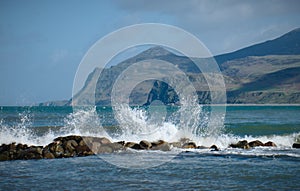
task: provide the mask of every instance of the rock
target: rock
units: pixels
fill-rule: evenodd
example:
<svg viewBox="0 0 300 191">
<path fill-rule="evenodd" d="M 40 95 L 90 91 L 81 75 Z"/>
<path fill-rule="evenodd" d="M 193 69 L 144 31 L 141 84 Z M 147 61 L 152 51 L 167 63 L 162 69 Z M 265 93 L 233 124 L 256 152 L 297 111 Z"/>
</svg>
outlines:
<svg viewBox="0 0 300 191">
<path fill-rule="evenodd" d="M 68 140 L 64 145 L 64 149 L 66 154 L 68 155 L 64 157 L 70 156 L 69 157 L 75 156 L 75 149 L 78 145 L 78 143 L 74 140 Z"/>
<path fill-rule="evenodd" d="M 142 142 L 141 140 L 139 144 L 141 148 L 146 149 L 150 149 L 152 146 L 153 145 L 149 142 L 145 140 L 142 140 Z"/>
<path fill-rule="evenodd" d="M 209 149 L 211 149 L 211 151 L 220 151 L 220 150 L 216 145 L 212 145 Z"/>
<path fill-rule="evenodd" d="M 184 149 L 195 149 L 197 147 L 195 143 L 193 142 L 186 142 L 188 143 L 184 143 L 182 147 Z"/>
<path fill-rule="evenodd" d="M 56 157 L 50 152 L 45 153 L 43 156 L 45 159 L 53 159 Z"/>
<path fill-rule="evenodd" d="M 76 152 L 77 156 L 87 156 L 95 154 L 91 151 L 91 149 L 86 145 L 82 146 L 77 146 L 76 148 Z"/>
<path fill-rule="evenodd" d="M 114 143 L 108 144 L 113 150 L 114 151 L 119 151 L 124 149 L 125 141 L 124 143 L 120 142 L 122 143 L 119 142 Z"/>
<path fill-rule="evenodd" d="M 97 153 L 94 154 L 97 154 L 108 153 L 112 153 L 114 151 L 113 148 L 106 144 L 107 145 L 103 145 L 99 148 Z"/>
<path fill-rule="evenodd" d="M 263 146 L 273 147 L 277 147 L 277 145 L 273 142 L 270 141 L 265 143 L 264 142 Z"/>
<path fill-rule="evenodd" d="M 125 141 L 118 141 L 117 143 L 123 146 L 125 146 Z"/>
<path fill-rule="evenodd" d="M 8 151 L 3 151 L 5 152 L 1 152 L 0 155 L 0 161 L 3 161 L 10 160 L 9 153 Z"/>
<path fill-rule="evenodd" d="M 101 143 L 99 142 L 94 142 L 93 141 L 92 146 L 90 149 L 96 154 L 98 154 L 101 147 Z"/>
<path fill-rule="evenodd" d="M 203 146 L 197 146 L 196 149 L 209 149 L 209 147 Z"/>
<path fill-rule="evenodd" d="M 129 148 L 139 150 L 143 149 L 139 144 L 132 142 L 127 142 L 125 145 L 126 148 Z"/>
<path fill-rule="evenodd" d="M 237 142 L 239 143 L 233 144 L 228 145 L 233 148 L 236 148 L 249 149 L 250 147 L 247 141 L 248 140 L 245 140 L 241 141 Z"/>
<path fill-rule="evenodd" d="M 108 144 L 112 143 L 110 140 L 104 137 L 100 138 L 100 143 L 103 144 Z"/>
<path fill-rule="evenodd" d="M 294 143 L 292 146 L 292 148 L 300 148 L 300 143 Z"/>
<path fill-rule="evenodd" d="M 86 146 L 86 144 L 84 140 L 82 140 L 79 142 L 79 146 Z"/>
<path fill-rule="evenodd" d="M 261 141 L 257 140 L 249 142 L 249 146 L 251 147 L 264 146 L 264 145 Z"/>
<path fill-rule="evenodd" d="M 150 143 L 152 144 L 151 150 L 157 150 L 166 151 L 170 151 L 171 149 L 170 144 L 162 140 L 158 140 L 160 141 Z"/>
</svg>

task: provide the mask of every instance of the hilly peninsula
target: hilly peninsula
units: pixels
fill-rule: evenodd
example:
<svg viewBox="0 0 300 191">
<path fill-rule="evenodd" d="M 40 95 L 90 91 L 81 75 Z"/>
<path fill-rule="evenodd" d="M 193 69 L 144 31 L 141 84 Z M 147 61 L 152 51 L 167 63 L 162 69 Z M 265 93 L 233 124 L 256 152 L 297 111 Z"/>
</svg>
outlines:
<svg viewBox="0 0 300 191">
<path fill-rule="evenodd" d="M 242 49 L 231 53 L 215 56 L 214 58 L 219 66 L 225 81 L 227 99 L 227 103 L 232 104 L 300 104 L 300 28 L 289 32 L 278 38 L 251 46 Z M 131 65 L 142 60 L 154 59 L 163 60 L 173 64 L 185 73 L 193 84 L 203 84 L 205 80 L 204 76 L 195 65 L 190 58 L 177 54 L 162 47 L 154 46 L 143 52 L 118 64 L 102 70 L 98 68 L 91 72 L 82 90 L 71 100 L 64 103 L 69 106 L 73 100 L 75 104 L 80 99 L 84 99 L 84 103 L 92 105 L 90 97 L 94 96 L 96 105 L 107 106 L 111 105 L 111 93 L 113 85 L 118 76 L 127 68 Z M 166 104 L 180 104 L 178 96 L 171 86 L 162 81 L 154 80 L 147 80 L 137 85 L 132 92 L 130 96 L 130 105 L 148 105 L 157 99 Z M 210 92 L 208 87 L 194 85 L 198 95 L 199 104 L 209 104 L 211 101 Z M 95 95 L 89 95 L 89 87 L 96 84 L 96 91 Z M 55 105 L 55 102 L 48 102 L 40 105 Z M 99 76 L 101 70 L 100 78 L 96 80 L 95 76 Z"/>
</svg>

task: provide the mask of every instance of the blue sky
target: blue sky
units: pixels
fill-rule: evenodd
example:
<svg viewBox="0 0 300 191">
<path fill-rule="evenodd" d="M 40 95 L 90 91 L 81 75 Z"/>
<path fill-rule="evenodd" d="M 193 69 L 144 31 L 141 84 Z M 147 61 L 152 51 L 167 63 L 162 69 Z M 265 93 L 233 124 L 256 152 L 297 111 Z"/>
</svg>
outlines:
<svg viewBox="0 0 300 191">
<path fill-rule="evenodd" d="M 80 61 L 88 49 L 98 40 L 105 35 L 118 29 L 129 25 L 148 22 L 171 24 L 182 28 L 198 37 L 214 55 L 233 51 L 256 43 L 275 38 L 291 30 L 300 27 L 300 1 L 285 0 L 279 1 L 270 0 L 252 1 L 241 1 L 235 0 L 219 1 L 215 0 L 207 1 L 188 0 L 184 1 L 176 0 L 155 0 L 149 1 L 139 0 L 91 1 L 27 0 L 0 0 L 0 105 L 29 105 L 45 101 L 69 99 L 72 95 L 73 79 Z"/>
</svg>

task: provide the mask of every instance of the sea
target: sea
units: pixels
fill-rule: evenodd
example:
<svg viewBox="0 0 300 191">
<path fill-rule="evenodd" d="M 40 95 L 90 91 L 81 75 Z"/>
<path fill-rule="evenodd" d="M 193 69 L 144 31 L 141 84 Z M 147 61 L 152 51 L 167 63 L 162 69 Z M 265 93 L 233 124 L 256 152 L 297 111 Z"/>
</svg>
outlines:
<svg viewBox="0 0 300 191">
<path fill-rule="evenodd" d="M 169 142 L 177 141 L 181 138 L 189 138 L 197 144 L 206 147 L 216 145 L 220 150 L 215 152 L 208 148 L 198 149 L 183 149 L 173 148 L 169 151 L 162 151 L 130 150 L 113 153 L 82 157 L 54 159 L 0 161 L 0 190 L 145 190 L 300 190 L 300 149 L 292 148 L 292 144 L 300 141 L 300 105 L 228 105 L 226 106 L 202 106 L 183 109 L 178 106 L 129 107 L 43 107 L 36 106 L 18 107 L 0 107 L 0 144 L 13 142 L 31 145 L 46 145 L 52 142 L 57 136 L 80 135 L 106 137 L 113 141 L 129 141 L 138 142 L 142 140 L 155 141 L 161 139 Z M 253 141 L 258 140 L 264 142 L 273 141 L 278 147 L 257 147 L 249 149 L 229 148 L 229 144 L 237 142 L 241 140 Z"/>
</svg>

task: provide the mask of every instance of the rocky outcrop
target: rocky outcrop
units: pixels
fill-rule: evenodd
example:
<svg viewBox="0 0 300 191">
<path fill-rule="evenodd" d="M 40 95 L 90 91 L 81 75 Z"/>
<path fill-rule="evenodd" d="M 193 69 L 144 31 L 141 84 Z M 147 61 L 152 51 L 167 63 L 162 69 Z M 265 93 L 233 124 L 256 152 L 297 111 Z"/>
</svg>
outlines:
<svg viewBox="0 0 300 191">
<path fill-rule="evenodd" d="M 300 148 L 300 143 L 294 143 L 292 146 L 292 148 Z"/>
<path fill-rule="evenodd" d="M 259 146 L 273 147 L 277 147 L 276 144 L 270 141 L 265 143 L 262 143 L 262 142 L 258 140 L 252 141 L 248 143 L 247 139 L 242 141 L 238 141 L 238 143 L 230 144 L 229 147 L 235 148 L 248 149 Z"/>
<path fill-rule="evenodd" d="M 141 150 L 152 150 L 169 151 L 173 148 L 186 149 L 209 149 L 212 151 L 218 151 L 220 150 L 215 144 L 210 147 L 200 146 L 202 145 L 197 146 L 195 142 L 187 138 L 183 138 L 176 142 L 172 142 L 170 143 L 163 140 L 159 140 L 154 142 L 150 142 L 146 140 L 143 140 L 138 143 L 121 141 L 117 142 L 112 142 L 108 139 L 104 137 L 79 136 L 75 135 L 70 135 L 72 136 L 59 137 L 55 138 L 51 143 L 45 146 L 29 146 L 25 144 L 18 144 L 14 143 L 8 144 L 2 144 L 0 147 L 0 161 L 13 160 L 45 159 L 47 159 L 77 157 L 87 156 L 91 155 L 116 152 L 128 149 Z M 249 144 L 247 140 L 243 140 L 236 143 L 229 144 L 229 147 L 236 148 L 249 149 L 254 147 L 261 146 L 276 147 L 276 144 L 270 141 L 265 143 L 260 142 L 262 141 L 257 140 L 249 142 Z M 298 143 L 293 144 L 293 148 L 300 148 L 300 144 Z"/>
</svg>

